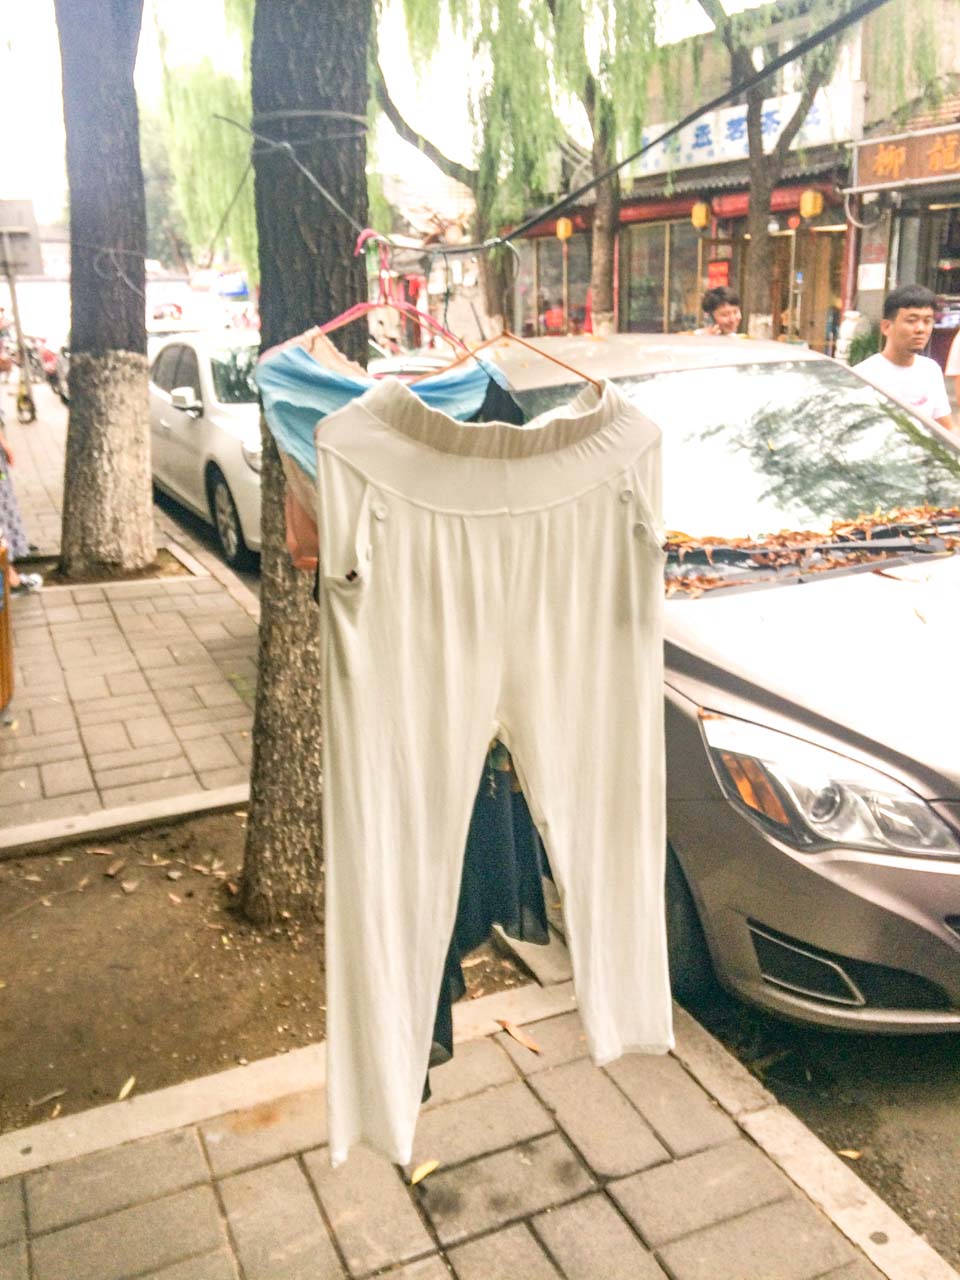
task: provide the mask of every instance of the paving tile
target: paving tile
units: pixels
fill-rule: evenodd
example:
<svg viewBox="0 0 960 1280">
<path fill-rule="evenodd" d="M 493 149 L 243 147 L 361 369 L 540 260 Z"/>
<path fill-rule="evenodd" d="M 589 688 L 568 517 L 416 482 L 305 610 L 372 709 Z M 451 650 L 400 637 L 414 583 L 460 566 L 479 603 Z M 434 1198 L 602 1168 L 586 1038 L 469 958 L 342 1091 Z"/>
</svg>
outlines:
<svg viewBox="0 0 960 1280">
<path fill-rule="evenodd" d="M 147 672 L 161 668 L 172 668 L 177 664 L 173 655 L 167 647 L 158 645 L 147 648 L 138 648 L 137 656 L 140 667 Z"/>
<path fill-rule="evenodd" d="M 226 1245 L 225 1235 L 213 1189 L 204 1185 L 35 1238 L 31 1243 L 34 1280 L 122 1280 L 161 1268 L 192 1254 L 214 1251 Z"/>
<path fill-rule="evenodd" d="M 151 714 L 143 708 L 150 705 L 151 699 L 141 694 L 125 694 L 110 697 L 79 701 L 75 701 L 75 710 L 82 726 L 91 723 L 107 723 L 131 718 L 126 713 L 135 714 Z"/>
<path fill-rule="evenodd" d="M 240 704 L 241 700 L 232 686 L 224 681 L 218 681 L 196 686 L 196 693 L 205 707 L 221 706 L 236 706 Z"/>
<path fill-rule="evenodd" d="M 553 1118 L 535 1098 L 525 1083 L 517 1081 L 432 1109 L 420 1116 L 416 1131 L 411 1166 L 415 1167 L 427 1159 L 440 1158 L 446 1167 L 547 1133 L 554 1129 Z"/>
<path fill-rule="evenodd" d="M 585 1034 L 578 1014 L 574 1012 L 561 1015 L 524 1026 L 524 1030 L 540 1046 L 541 1052 L 537 1054 L 525 1048 L 506 1033 L 500 1033 L 496 1038 L 520 1069 L 526 1074 L 545 1070 L 565 1062 L 586 1056 L 588 1052 Z"/>
<path fill-rule="evenodd" d="M 78 737 L 74 736 L 71 741 L 62 745 L 22 751 L 16 750 L 9 754 L 0 751 L 0 769 L 14 769 L 75 759 L 84 755 L 83 747 Z"/>
<path fill-rule="evenodd" d="M 165 717 L 161 716 L 149 716 L 139 719 L 126 721 L 127 731 L 135 747 L 144 747 L 174 741 L 174 735 Z"/>
<path fill-rule="evenodd" d="M 454 1056 L 450 1062 L 430 1071 L 431 1100 L 424 1106 L 423 1111 L 517 1079 L 517 1075 L 509 1057 L 490 1036 L 456 1044 Z"/>
<path fill-rule="evenodd" d="M 200 620 L 191 624 L 191 628 L 198 641 L 208 644 L 213 641 L 231 639 L 230 635 L 219 621 Z"/>
<path fill-rule="evenodd" d="M 0 774 L 0 806 L 19 804 L 41 799 L 41 789 L 39 769 L 35 766 L 17 769 L 3 770 Z"/>
<path fill-rule="evenodd" d="M 305 1175 L 296 1160 L 289 1159 L 235 1175 L 223 1181 L 219 1186 L 236 1252 L 246 1280 L 340 1280 L 343 1272 Z"/>
<path fill-rule="evenodd" d="M 855 1259 L 854 1251 L 835 1228 L 809 1202 L 792 1199 L 766 1206 L 685 1237 L 662 1248 L 658 1253 L 673 1280 L 787 1280 L 812 1280 Z"/>
<path fill-rule="evenodd" d="M 18 804 L 0 806 L 0 828 L 51 821 L 57 819 L 91 813 L 103 807 L 99 793 L 94 790 L 47 799 L 33 800 Z"/>
<path fill-rule="evenodd" d="M 186 776 L 193 773 L 189 762 L 178 749 L 161 759 L 105 770 L 96 770 L 96 786 L 102 790 L 138 784 L 149 784 L 161 780 Z"/>
<path fill-rule="evenodd" d="M 216 770 L 199 772 L 198 776 L 202 787 L 208 790 L 214 790 L 230 786 L 239 785 L 248 781 L 250 776 L 250 766 L 242 763 L 231 767 Z"/>
<path fill-rule="evenodd" d="M 736 1140 L 611 1184 L 608 1190 L 647 1243 L 655 1247 L 789 1195 L 793 1187 L 762 1151 L 743 1139 Z"/>
<path fill-rule="evenodd" d="M 235 755 L 241 763 L 249 765 L 252 759 L 252 737 L 250 731 L 240 731 L 224 735 L 224 740 L 228 742 Z"/>
<path fill-rule="evenodd" d="M 156 700 L 166 713 L 176 712 L 186 710 L 196 710 L 202 705 L 194 689 L 190 688 L 176 688 L 156 690 Z"/>
<path fill-rule="evenodd" d="M 304 1157 L 304 1164 L 317 1192 L 331 1228 L 352 1275 L 361 1275 L 429 1253 L 435 1246 L 396 1167 L 383 1157 L 361 1148 L 354 1148 L 346 1162 L 336 1169 L 330 1168 L 328 1151 L 311 1152 Z"/>
<path fill-rule="evenodd" d="M 226 1250 L 219 1250 L 215 1253 L 196 1257 L 150 1273 L 141 1280 L 238 1280 L 238 1271 L 232 1254 Z"/>
<path fill-rule="evenodd" d="M 817 1280 L 886 1280 L 881 1272 L 868 1262 L 864 1257 L 846 1266 L 830 1272 Z"/>
<path fill-rule="evenodd" d="M 169 715 L 170 723 L 178 728 L 200 723 L 223 721 L 231 721 L 241 715 L 248 719 L 249 715 L 241 699 L 236 696 L 231 689 L 231 701 L 225 705 L 211 706 L 198 705 L 192 708 L 170 711 Z"/>
<path fill-rule="evenodd" d="M 5 1246 L 0 1246 L 0 1277 L 4 1280 L 29 1280 L 27 1247 L 25 1242 L 16 1242 Z"/>
<path fill-rule="evenodd" d="M 668 1055 L 627 1054 L 606 1066 L 605 1070 L 649 1123 L 663 1143 L 676 1155 L 680 1156 L 728 1141 L 738 1134 L 736 1127 L 730 1119 L 674 1058 Z"/>
<path fill-rule="evenodd" d="M 0 1182 L 0 1246 L 22 1238 L 26 1233 L 26 1223 L 24 1213 L 24 1204 L 22 1184 L 20 1178 L 13 1178 Z"/>
<path fill-rule="evenodd" d="M 58 706 L 38 707 L 33 710 L 31 716 L 34 728 L 34 732 L 40 734 L 75 729 L 75 721 L 72 708 L 67 704 Z"/>
<path fill-rule="evenodd" d="M 130 750 L 131 742 L 124 723 L 120 720 L 85 727 L 80 731 L 85 748 L 91 757 L 112 753 L 124 753 Z"/>
<path fill-rule="evenodd" d="M 15 703 L 12 712 L 16 728 L 9 726 L 0 730 L 0 761 L 5 761 L 7 754 L 22 751 L 42 750 L 48 747 L 63 745 L 77 741 L 77 730 L 67 730 L 44 734 L 35 734 L 26 731 L 20 723 Z"/>
<path fill-rule="evenodd" d="M 166 798 L 171 796 L 189 794 L 199 789 L 191 773 L 146 783 L 135 784 L 104 789 L 101 793 L 104 808 L 112 808 Z"/>
<path fill-rule="evenodd" d="M 197 771 L 233 767 L 238 763 L 237 757 L 222 737 L 218 735 L 186 742 L 182 747 L 191 764 Z"/>
<path fill-rule="evenodd" d="M 452 1273 L 444 1261 L 438 1254 L 434 1255 L 389 1272 L 389 1280 L 452 1280 Z M 519 1273 L 513 1274 L 519 1278 Z"/>
<path fill-rule="evenodd" d="M 422 1204 L 443 1244 L 452 1244 L 580 1196 L 593 1187 L 592 1180 L 559 1134 L 553 1134 L 445 1171 L 440 1170 L 418 1185 Z"/>
<path fill-rule="evenodd" d="M 74 603 L 78 605 L 95 605 L 102 604 L 106 599 L 105 593 L 101 587 L 91 586 L 85 586 L 72 589 L 71 593 L 71 597 Z"/>
<path fill-rule="evenodd" d="M 548 1108 L 555 1113 L 556 1122 L 567 1134 L 580 1151 L 590 1168 L 601 1177 L 615 1177 L 645 1169 L 669 1159 L 668 1153 L 641 1117 L 607 1076 L 588 1061 L 580 1060 L 529 1076 L 530 1084 Z"/>
<path fill-rule="evenodd" d="M 92 675 L 75 672 L 69 672 L 66 677 L 66 686 L 72 701 L 87 701 L 108 697 L 110 692 L 104 675 Z"/>
<path fill-rule="evenodd" d="M 191 686 L 212 681 L 219 675 L 219 670 L 212 661 L 194 664 L 188 667 L 173 665 L 165 668 L 146 672 L 149 684 L 156 690 L 163 688 Z"/>
<path fill-rule="evenodd" d="M 81 618 L 77 608 L 72 605 L 53 605 L 44 608 L 44 614 L 48 623 L 53 624 L 79 622 Z"/>
<path fill-rule="evenodd" d="M 635 1280 L 665 1280 L 664 1273 L 650 1252 L 644 1247 L 604 1195 L 593 1195 L 535 1217 L 530 1225 L 559 1265 L 567 1280 Z"/>
<path fill-rule="evenodd" d="M 100 753 L 90 753 L 90 763 L 94 772 L 162 761 L 183 756 L 179 741 L 174 741 L 136 749 L 129 747 L 125 750 L 117 750 Z M 125 730 L 125 725 L 120 728 Z"/>
<path fill-rule="evenodd" d="M 91 790 L 93 782 L 87 761 L 83 757 L 59 762 L 41 765 L 40 772 L 44 795 L 49 798 Z"/>
<path fill-rule="evenodd" d="M 458 1280 L 498 1280 L 502 1277 L 513 1277 L 517 1280 L 563 1280 L 553 1263 L 525 1224 L 519 1224 L 450 1250 L 448 1255 Z"/>
<path fill-rule="evenodd" d="M 97 603 L 84 603 L 77 606 L 81 619 L 85 620 L 102 619 L 113 619 L 113 613 L 109 605 L 104 601 Z"/>
<path fill-rule="evenodd" d="M 245 709 L 242 715 L 236 716 L 229 719 L 217 720 L 208 719 L 200 722 L 174 727 L 174 731 L 178 739 L 184 743 L 216 734 L 225 735 L 230 732 L 250 732 L 252 728 L 253 718 L 251 709 Z"/>
<path fill-rule="evenodd" d="M 140 670 L 106 675 L 106 681 L 111 695 L 118 695 L 132 693 L 149 692 L 149 687 L 145 678 Z"/>
<path fill-rule="evenodd" d="M 98 1218 L 124 1208 L 205 1182 L 210 1178 L 197 1133 L 187 1128 L 72 1160 L 26 1176 L 26 1191 L 30 1228 L 33 1233 L 50 1231 L 87 1219 Z"/>
<path fill-rule="evenodd" d="M 321 1146 L 327 1139 L 325 1094 L 323 1090 L 310 1090 L 265 1103 L 259 1106 L 220 1117 L 202 1126 L 201 1133 L 214 1175 L 220 1177 L 260 1164 Z"/>
</svg>

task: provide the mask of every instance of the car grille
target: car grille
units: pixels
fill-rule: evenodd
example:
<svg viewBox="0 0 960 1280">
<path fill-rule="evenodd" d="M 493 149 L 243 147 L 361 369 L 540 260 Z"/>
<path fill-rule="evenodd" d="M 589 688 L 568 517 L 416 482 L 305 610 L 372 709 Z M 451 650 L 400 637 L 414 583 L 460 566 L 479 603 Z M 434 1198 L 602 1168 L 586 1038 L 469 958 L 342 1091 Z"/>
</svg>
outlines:
<svg viewBox="0 0 960 1280">
<path fill-rule="evenodd" d="M 907 971 L 858 960 L 825 951 L 750 920 L 748 924 L 762 977 L 770 985 L 823 1002 L 847 1007 L 928 1010 L 946 1010 L 953 1007 L 950 997 L 942 988 L 926 979 Z"/>
</svg>

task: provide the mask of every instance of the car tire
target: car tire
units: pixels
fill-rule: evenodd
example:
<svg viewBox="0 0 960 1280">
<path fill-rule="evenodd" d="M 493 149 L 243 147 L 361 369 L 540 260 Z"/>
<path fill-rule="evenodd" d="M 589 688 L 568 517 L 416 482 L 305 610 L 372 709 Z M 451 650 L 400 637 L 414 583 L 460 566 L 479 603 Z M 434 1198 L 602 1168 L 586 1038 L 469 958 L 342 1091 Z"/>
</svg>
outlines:
<svg viewBox="0 0 960 1280">
<path fill-rule="evenodd" d="M 257 556 L 248 549 L 245 543 L 237 509 L 225 477 L 218 467 L 212 466 L 209 470 L 207 480 L 209 510 L 221 553 L 227 564 L 234 569 L 244 570 L 254 568 Z"/>
<path fill-rule="evenodd" d="M 716 992 L 717 984 L 706 940 L 693 897 L 673 849 L 668 846 L 666 860 L 666 913 L 669 967 L 673 996 L 682 1005 L 695 1005 Z"/>
</svg>

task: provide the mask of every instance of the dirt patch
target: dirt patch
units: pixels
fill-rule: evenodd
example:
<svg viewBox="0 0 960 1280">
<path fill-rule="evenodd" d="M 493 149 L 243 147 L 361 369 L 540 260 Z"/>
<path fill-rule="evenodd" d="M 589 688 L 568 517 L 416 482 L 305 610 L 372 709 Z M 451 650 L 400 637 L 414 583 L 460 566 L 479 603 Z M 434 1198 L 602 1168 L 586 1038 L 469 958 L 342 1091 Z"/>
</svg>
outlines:
<svg viewBox="0 0 960 1280">
<path fill-rule="evenodd" d="M 159 548 L 155 562 L 140 570 L 106 569 L 95 574 L 67 577 L 60 572 L 59 559 L 55 557 L 26 557 L 17 562 L 22 569 L 42 573 L 45 586 L 78 586 L 107 584 L 116 582 L 133 581 L 182 576 L 191 576 L 191 571 L 167 549 Z"/>
<path fill-rule="evenodd" d="M 7 1131 L 116 1100 L 128 1079 L 135 1076 L 135 1092 L 142 1093 L 318 1041 L 326 1030 L 321 931 L 264 934 L 238 917 L 230 889 L 241 867 L 245 814 L 239 811 L 161 826 L 113 840 L 66 847 L 57 852 L 0 863 L 0 1131 Z M 528 982 L 528 973 L 487 945 L 469 957 L 464 967 L 469 999 Z"/>
</svg>

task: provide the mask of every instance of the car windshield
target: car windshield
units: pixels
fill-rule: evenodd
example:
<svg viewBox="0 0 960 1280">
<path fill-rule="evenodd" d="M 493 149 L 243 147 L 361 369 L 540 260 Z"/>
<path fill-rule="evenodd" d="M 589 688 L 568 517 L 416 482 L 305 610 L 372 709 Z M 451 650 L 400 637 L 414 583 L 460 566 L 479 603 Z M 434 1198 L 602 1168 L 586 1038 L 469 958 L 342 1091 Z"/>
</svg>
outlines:
<svg viewBox="0 0 960 1280">
<path fill-rule="evenodd" d="M 215 395 L 218 401 L 225 404 L 242 404 L 257 403 L 258 391 L 254 376 L 258 355 L 258 348 L 254 345 L 244 345 L 239 347 L 218 349 L 212 352 L 210 358 Z"/>
<path fill-rule="evenodd" d="M 960 506 L 960 455 L 922 422 L 840 364 L 829 360 L 799 360 L 673 371 L 616 380 L 620 391 L 661 426 L 663 437 L 663 507 L 665 527 L 694 537 L 754 538 L 784 530 L 828 530 L 831 523 L 882 509 Z M 532 415 L 570 398 L 575 388 L 566 387 L 519 394 L 524 410 Z"/>
</svg>

